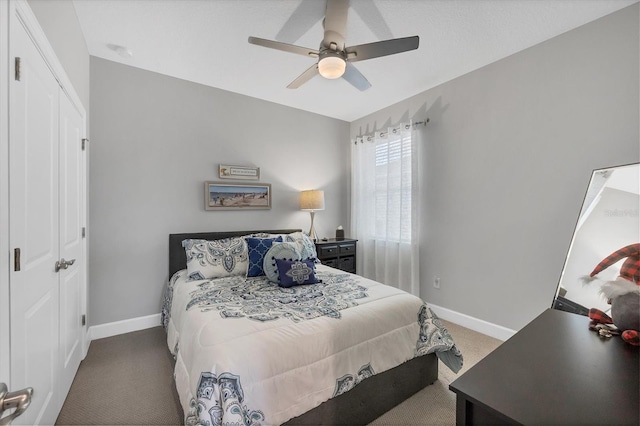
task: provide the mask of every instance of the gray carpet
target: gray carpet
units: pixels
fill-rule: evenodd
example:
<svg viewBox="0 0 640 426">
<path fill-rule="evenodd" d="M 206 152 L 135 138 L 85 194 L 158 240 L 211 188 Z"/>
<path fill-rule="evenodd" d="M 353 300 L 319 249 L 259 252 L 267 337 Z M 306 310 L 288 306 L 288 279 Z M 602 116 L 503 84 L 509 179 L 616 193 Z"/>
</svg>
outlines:
<svg viewBox="0 0 640 426">
<path fill-rule="evenodd" d="M 182 423 L 182 413 L 173 381 L 173 359 L 167 348 L 166 335 L 162 326 L 149 329 L 92 341 L 86 358 L 82 361 L 71 388 L 56 422 L 57 425 L 175 425 Z"/>
<path fill-rule="evenodd" d="M 166 335 L 161 326 L 145 330 L 93 341 L 86 358 L 82 362 L 57 421 L 56 425 L 177 425 L 182 423 L 182 414 L 172 376 L 173 361 L 166 345 Z M 371 425 L 455 425 L 455 396 L 447 387 L 457 376 L 440 362 L 439 380 L 374 421 Z M 500 341 L 445 321 L 446 325 L 464 356 L 464 366 L 459 375 L 499 346 Z"/>
</svg>

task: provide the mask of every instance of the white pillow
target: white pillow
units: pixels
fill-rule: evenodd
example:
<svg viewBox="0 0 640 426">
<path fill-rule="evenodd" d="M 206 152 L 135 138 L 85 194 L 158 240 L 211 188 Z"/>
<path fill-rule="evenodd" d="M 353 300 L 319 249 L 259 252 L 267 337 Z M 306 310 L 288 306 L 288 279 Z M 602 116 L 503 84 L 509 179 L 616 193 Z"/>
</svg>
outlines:
<svg viewBox="0 0 640 426">
<path fill-rule="evenodd" d="M 213 241 L 188 239 L 182 242 L 187 258 L 187 275 L 189 280 L 199 280 L 216 278 L 239 275 L 245 275 L 248 267 L 248 251 L 246 242 L 244 237 L 234 237 Z"/>
<path fill-rule="evenodd" d="M 298 243 L 303 261 L 304 260 L 309 258 L 313 259 L 317 259 L 317 255 L 316 248 L 314 243 L 309 236 L 302 232 L 295 232 L 285 236 L 285 241 Z"/>
</svg>

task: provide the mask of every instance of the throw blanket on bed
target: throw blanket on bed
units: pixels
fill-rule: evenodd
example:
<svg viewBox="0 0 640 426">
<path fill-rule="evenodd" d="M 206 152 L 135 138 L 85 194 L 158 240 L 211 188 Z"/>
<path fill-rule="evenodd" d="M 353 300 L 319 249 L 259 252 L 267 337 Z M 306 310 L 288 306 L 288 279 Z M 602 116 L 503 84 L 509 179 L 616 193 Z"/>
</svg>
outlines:
<svg viewBox="0 0 640 426">
<path fill-rule="evenodd" d="M 163 310 L 163 324 L 167 327 L 169 347 L 176 357 L 175 377 L 176 385 L 185 413 L 185 424 L 220 424 L 267 425 L 283 423 L 351 389 L 370 376 L 390 369 L 417 356 L 435 352 L 444 364 L 456 372 L 462 367 L 462 357 L 445 327 L 421 299 L 397 289 L 357 276 L 319 265 L 318 276 L 323 283 L 287 288 L 282 288 L 262 278 L 231 277 L 212 280 L 187 281 L 185 272 L 175 273 L 167 288 Z"/>
<path fill-rule="evenodd" d="M 197 289 L 190 293 L 191 299 L 187 305 L 186 310 L 196 307 L 202 311 L 217 310 L 223 318 L 233 317 L 238 318 L 244 317 L 258 321 L 268 321 L 284 318 L 297 322 L 323 316 L 341 318 L 340 310 L 357 305 L 357 300 L 367 297 L 366 288 L 358 285 L 348 274 L 329 274 L 320 284 L 282 288 L 262 278 L 254 279 L 246 279 L 242 277 L 229 277 L 223 285 L 211 280 L 198 285 Z"/>
</svg>

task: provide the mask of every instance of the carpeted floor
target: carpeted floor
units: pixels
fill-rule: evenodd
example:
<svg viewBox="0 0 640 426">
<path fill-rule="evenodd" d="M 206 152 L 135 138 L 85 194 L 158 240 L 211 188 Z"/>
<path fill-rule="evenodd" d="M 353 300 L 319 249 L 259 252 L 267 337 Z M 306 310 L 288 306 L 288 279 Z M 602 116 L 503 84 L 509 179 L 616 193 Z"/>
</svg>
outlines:
<svg viewBox="0 0 640 426">
<path fill-rule="evenodd" d="M 457 374 L 448 369 L 443 363 L 439 361 L 439 378 L 435 383 L 423 389 L 402 403 L 375 420 L 371 425 L 381 426 L 386 425 L 456 425 L 455 414 L 456 398 L 454 393 L 448 389 L 450 383 L 499 346 L 503 342 L 496 339 L 449 322 L 443 321 L 453 337 L 464 358 L 463 368 Z"/>
<path fill-rule="evenodd" d="M 149 329 L 92 341 L 86 358 L 82 361 L 71 388 L 56 422 L 57 425 L 176 425 L 182 423 L 182 414 L 173 379 L 173 359 L 167 348 L 165 331 L 161 326 Z"/>
<path fill-rule="evenodd" d="M 182 413 L 172 376 L 172 359 L 166 345 L 166 335 L 161 326 L 145 330 L 93 341 L 86 358 L 82 362 L 57 421 L 56 425 L 177 425 L 182 423 Z M 440 362 L 438 380 L 374 421 L 371 425 L 455 425 L 455 394 L 448 390 L 448 384 L 500 345 L 501 341 L 445 321 L 446 325 L 464 356 L 464 367 L 457 376 Z"/>
</svg>

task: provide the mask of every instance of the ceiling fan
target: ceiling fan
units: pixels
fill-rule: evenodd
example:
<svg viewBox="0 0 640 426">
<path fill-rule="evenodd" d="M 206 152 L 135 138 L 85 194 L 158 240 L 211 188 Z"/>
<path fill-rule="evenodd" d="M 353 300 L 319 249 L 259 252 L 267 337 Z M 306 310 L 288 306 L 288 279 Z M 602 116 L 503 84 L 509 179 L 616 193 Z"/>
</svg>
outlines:
<svg viewBox="0 0 640 426">
<path fill-rule="evenodd" d="M 305 71 L 286 87 L 294 90 L 318 74 L 328 79 L 343 78 L 362 92 L 372 86 L 368 81 L 351 63 L 417 49 L 419 44 L 419 36 L 392 39 L 347 47 L 345 45 L 346 28 L 349 5 L 349 0 L 327 0 L 324 22 L 324 36 L 318 50 L 280 42 L 250 36 L 247 41 L 252 44 L 310 57 L 317 58 L 317 62 Z"/>
</svg>

